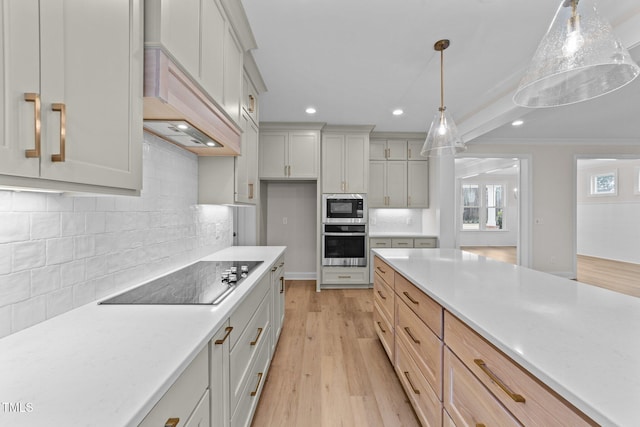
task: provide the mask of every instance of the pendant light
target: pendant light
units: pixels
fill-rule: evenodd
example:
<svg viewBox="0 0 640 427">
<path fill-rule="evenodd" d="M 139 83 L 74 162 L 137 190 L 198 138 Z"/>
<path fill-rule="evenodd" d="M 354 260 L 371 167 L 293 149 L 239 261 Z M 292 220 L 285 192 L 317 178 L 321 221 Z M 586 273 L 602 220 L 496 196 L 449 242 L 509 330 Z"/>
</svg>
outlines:
<svg viewBox="0 0 640 427">
<path fill-rule="evenodd" d="M 440 69 L 441 98 L 440 106 L 431 124 L 427 137 L 420 154 L 423 156 L 453 155 L 467 149 L 459 136 L 455 123 L 446 110 L 444 102 L 443 55 L 444 50 L 448 48 L 450 44 L 449 40 L 444 39 L 437 41 L 434 45 L 434 50 L 439 51 L 441 60 Z"/>
<path fill-rule="evenodd" d="M 527 70 L 513 98 L 517 105 L 534 108 L 566 105 L 591 99 L 613 91 L 629 83 L 640 74 L 640 68 L 631 58 L 628 51 L 615 36 L 611 25 L 599 17 L 594 0 L 562 0 L 547 32 L 540 43 Z"/>
</svg>

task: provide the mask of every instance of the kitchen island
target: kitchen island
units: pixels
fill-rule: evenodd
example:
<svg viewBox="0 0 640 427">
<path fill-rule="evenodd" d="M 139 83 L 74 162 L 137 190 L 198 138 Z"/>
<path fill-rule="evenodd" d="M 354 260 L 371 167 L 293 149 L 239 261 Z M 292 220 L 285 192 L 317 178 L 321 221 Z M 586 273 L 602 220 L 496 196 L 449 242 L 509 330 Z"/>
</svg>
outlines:
<svg viewBox="0 0 640 427">
<path fill-rule="evenodd" d="M 219 305 L 99 305 L 96 301 L 4 338 L 0 342 L 0 425 L 17 427 L 60 426 L 134 426 L 139 424 L 186 369 L 207 347 L 214 334 L 225 325 L 234 311 L 251 298 L 252 291 L 273 271 L 272 266 L 283 256 L 285 247 L 230 247 L 206 257 L 201 261 L 264 261 Z"/>
<path fill-rule="evenodd" d="M 467 327 L 522 367 L 559 397 L 577 408 L 597 423 L 606 426 L 640 426 L 640 344 L 638 329 L 640 322 L 640 299 L 453 249 L 377 249 L 373 252 L 396 272 L 429 297 L 443 309 L 445 325 L 443 329 L 445 361 L 448 348 L 448 334 L 455 330 L 447 327 L 448 318 Z M 447 398 L 447 372 L 445 368 L 445 407 Z"/>
</svg>

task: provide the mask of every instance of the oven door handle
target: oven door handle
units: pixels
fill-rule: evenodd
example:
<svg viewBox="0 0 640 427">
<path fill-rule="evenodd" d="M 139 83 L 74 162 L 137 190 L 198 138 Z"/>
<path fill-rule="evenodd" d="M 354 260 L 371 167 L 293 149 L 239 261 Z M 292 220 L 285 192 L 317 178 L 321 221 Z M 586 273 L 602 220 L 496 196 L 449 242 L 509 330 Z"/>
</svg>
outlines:
<svg viewBox="0 0 640 427">
<path fill-rule="evenodd" d="M 333 233 L 323 233 L 324 236 L 361 236 L 365 237 L 366 235 L 366 233 L 335 233 L 331 232 Z"/>
</svg>

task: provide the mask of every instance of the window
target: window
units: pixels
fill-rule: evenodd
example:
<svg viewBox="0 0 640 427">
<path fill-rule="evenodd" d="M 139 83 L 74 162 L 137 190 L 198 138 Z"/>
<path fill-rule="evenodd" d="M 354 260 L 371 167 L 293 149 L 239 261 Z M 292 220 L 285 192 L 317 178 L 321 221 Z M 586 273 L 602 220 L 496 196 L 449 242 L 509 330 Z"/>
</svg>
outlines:
<svg viewBox="0 0 640 427">
<path fill-rule="evenodd" d="M 609 172 L 611 173 L 597 174 L 591 175 L 591 186 L 590 193 L 592 196 L 597 195 L 617 195 L 616 176 L 616 172 Z"/>
<path fill-rule="evenodd" d="M 500 230 L 504 229 L 505 208 L 504 199 L 506 188 L 505 184 L 490 183 L 492 184 L 462 184 L 462 230 L 472 230 L 483 231 Z"/>
</svg>

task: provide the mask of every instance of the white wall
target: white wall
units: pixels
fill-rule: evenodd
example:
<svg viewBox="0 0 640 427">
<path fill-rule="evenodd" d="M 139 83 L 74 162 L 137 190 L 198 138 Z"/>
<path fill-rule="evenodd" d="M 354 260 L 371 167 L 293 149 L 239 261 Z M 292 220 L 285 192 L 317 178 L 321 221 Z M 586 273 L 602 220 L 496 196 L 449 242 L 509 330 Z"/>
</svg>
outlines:
<svg viewBox="0 0 640 427">
<path fill-rule="evenodd" d="M 316 249 L 317 211 L 317 187 L 316 182 L 278 182 L 274 181 L 266 183 L 266 194 L 262 194 L 263 199 L 267 202 L 266 234 L 267 245 L 278 245 L 287 246 L 286 259 L 286 279 L 316 279 L 317 253 Z"/>
<path fill-rule="evenodd" d="M 594 164 L 590 161 L 586 162 L 578 161 L 577 184 L 577 253 L 584 255 L 640 264 L 640 192 L 638 192 L 638 176 L 640 165 L 640 160 L 629 160 L 625 159 Z M 591 175 L 611 172 L 617 172 L 617 195 L 595 196 L 590 194 Z M 590 166 L 579 166 L 586 163 Z"/>
<path fill-rule="evenodd" d="M 149 135 L 145 134 L 143 150 L 143 189 L 140 197 L 109 196 L 92 197 L 23 192 L 0 191 L 0 337 L 5 336 L 163 273 L 212 252 L 232 245 L 232 208 L 220 206 L 197 206 L 197 156 Z"/>
<path fill-rule="evenodd" d="M 575 198 L 576 156 L 585 155 L 596 155 L 606 157 L 607 154 L 640 154 L 640 141 L 633 141 L 627 144 L 616 143 L 615 141 L 582 141 L 568 142 L 560 140 L 556 141 L 524 140 L 511 141 L 480 139 L 469 144 L 467 154 L 497 155 L 503 153 L 516 154 L 527 154 L 531 156 L 532 191 L 531 196 L 532 213 L 531 252 L 532 268 L 569 277 L 575 277 L 576 224 L 575 217 Z"/>
</svg>

